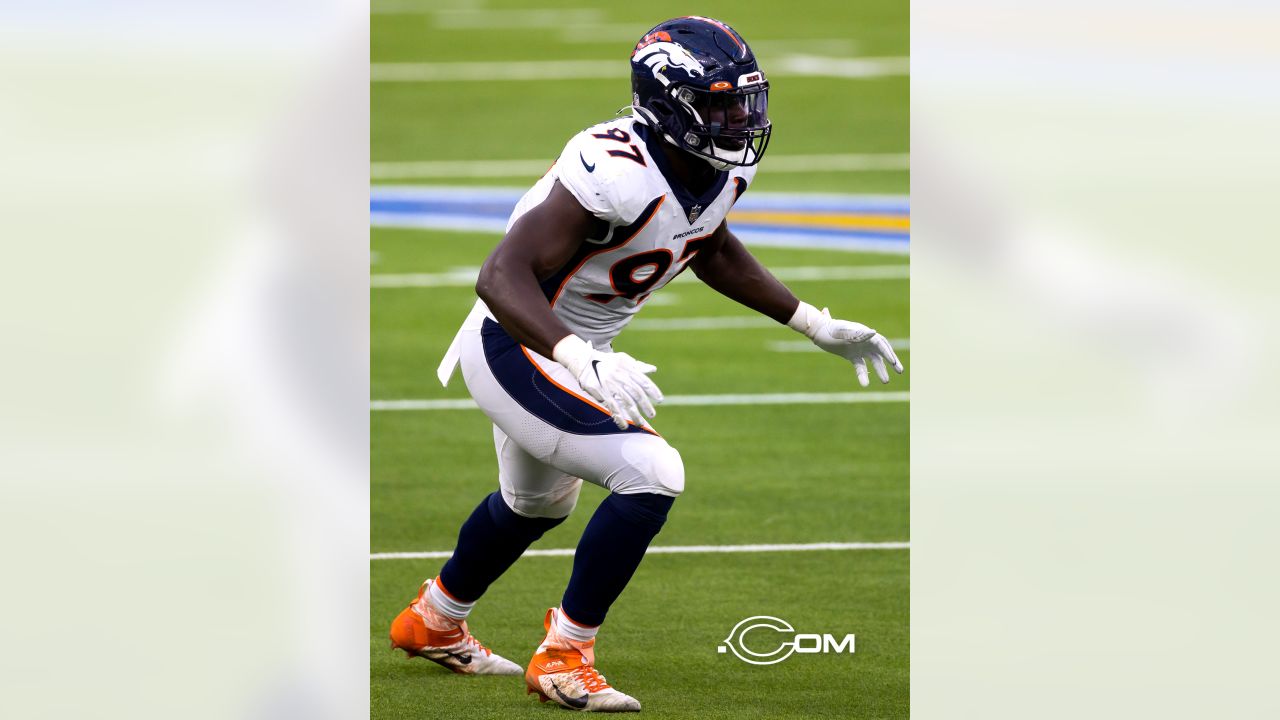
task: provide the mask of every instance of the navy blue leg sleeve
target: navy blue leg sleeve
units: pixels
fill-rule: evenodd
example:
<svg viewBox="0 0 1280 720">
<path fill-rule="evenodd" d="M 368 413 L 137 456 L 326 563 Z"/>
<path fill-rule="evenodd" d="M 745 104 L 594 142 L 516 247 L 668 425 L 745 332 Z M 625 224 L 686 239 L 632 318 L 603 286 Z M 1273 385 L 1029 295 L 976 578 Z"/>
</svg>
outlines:
<svg viewBox="0 0 1280 720">
<path fill-rule="evenodd" d="M 473 602 L 481 597 L 491 583 L 503 574 L 528 547 L 548 530 L 563 522 L 565 518 L 528 518 L 517 514 L 507 506 L 500 493 L 495 491 L 479 504 L 460 529 L 457 545 L 452 555 L 440 572 L 441 582 L 449 594 L 463 602 Z"/>
<path fill-rule="evenodd" d="M 588 524 L 576 549 L 572 575 L 560 606 L 572 621 L 589 626 L 601 626 L 610 607 L 624 589 L 642 560 L 649 544 L 661 529 L 675 498 L 649 493 L 627 495 L 611 494 L 599 507 Z"/>
</svg>

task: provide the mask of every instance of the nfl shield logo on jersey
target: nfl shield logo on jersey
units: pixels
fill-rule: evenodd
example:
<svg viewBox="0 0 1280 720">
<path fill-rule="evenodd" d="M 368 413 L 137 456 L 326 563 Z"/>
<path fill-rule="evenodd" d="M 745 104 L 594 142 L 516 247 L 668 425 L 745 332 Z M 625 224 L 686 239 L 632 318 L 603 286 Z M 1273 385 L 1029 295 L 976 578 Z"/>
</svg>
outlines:
<svg viewBox="0 0 1280 720">
<path fill-rule="evenodd" d="M 689 224 L 693 224 L 697 219 L 703 209 L 701 205 L 696 204 L 688 211 L 688 220 Z"/>
</svg>

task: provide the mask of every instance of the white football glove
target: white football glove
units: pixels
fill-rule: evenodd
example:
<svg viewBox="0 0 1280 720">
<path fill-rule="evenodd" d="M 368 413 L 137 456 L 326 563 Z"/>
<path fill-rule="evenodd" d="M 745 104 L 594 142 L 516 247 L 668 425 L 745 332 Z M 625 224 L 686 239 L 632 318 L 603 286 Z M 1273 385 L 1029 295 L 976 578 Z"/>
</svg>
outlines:
<svg viewBox="0 0 1280 720">
<path fill-rule="evenodd" d="M 557 343 L 553 350 L 553 358 L 568 369 L 587 393 L 609 411 L 615 424 L 625 430 L 629 421 L 643 426 L 646 418 L 652 418 L 657 414 L 653 404 L 663 402 L 663 395 L 655 383 L 645 375 L 657 371 L 655 366 L 638 361 L 626 353 L 606 353 L 594 349 L 590 343 L 574 335 L 568 335 Z"/>
<path fill-rule="evenodd" d="M 858 381 L 863 388 L 869 385 L 868 359 L 882 383 L 888 383 L 890 379 L 886 363 L 901 375 L 903 367 L 893 350 L 888 340 L 873 329 L 859 323 L 832 318 L 828 309 L 817 310 L 814 306 L 801 302 L 788 325 L 807 336 L 821 349 L 848 359 L 854 366 Z"/>
</svg>

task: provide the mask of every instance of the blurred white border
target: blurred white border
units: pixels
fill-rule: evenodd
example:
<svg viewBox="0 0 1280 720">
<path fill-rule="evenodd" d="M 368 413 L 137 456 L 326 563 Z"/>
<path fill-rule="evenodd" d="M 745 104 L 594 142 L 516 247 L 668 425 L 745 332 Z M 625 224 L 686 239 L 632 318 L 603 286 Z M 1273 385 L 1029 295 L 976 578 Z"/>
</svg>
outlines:
<svg viewBox="0 0 1280 720">
<path fill-rule="evenodd" d="M 5 160 L 1 323 L 6 371 L 0 380 L 0 475 L 5 479 L 0 519 L 7 590 L 0 619 L 0 717 L 360 717 L 367 713 L 368 483 L 368 6 L 363 3 L 254 2 L 173 4 L 127 2 L 27 5 L 2 11 L 0 142 Z"/>
<path fill-rule="evenodd" d="M 1280 711 L 1267 679 L 1280 593 L 1258 550 L 1275 545 L 1276 476 L 1276 281 L 1275 167 L 1280 167 L 1277 26 L 1280 10 L 1261 2 L 1091 2 L 1082 3 L 913 3 L 913 278 L 913 718 L 1263 717 Z"/>
</svg>

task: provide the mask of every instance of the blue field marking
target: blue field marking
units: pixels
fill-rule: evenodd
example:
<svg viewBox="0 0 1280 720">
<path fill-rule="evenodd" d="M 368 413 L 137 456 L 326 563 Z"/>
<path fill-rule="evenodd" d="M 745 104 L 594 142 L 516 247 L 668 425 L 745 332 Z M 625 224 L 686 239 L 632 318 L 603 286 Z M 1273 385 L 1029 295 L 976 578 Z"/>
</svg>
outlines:
<svg viewBox="0 0 1280 720">
<path fill-rule="evenodd" d="M 798 194 L 792 193 L 753 193 L 749 190 L 736 205 L 734 209 L 747 210 L 797 211 L 827 212 L 871 213 L 901 216 L 909 215 L 909 200 L 907 196 L 873 195 Z"/>
<path fill-rule="evenodd" d="M 489 201 L 459 201 L 455 202 L 424 199 L 406 199 L 396 198 L 380 199 L 375 197 L 371 201 L 370 208 L 371 212 L 380 214 L 403 215 L 431 214 L 438 215 L 461 215 L 487 217 L 496 217 L 506 220 L 510 215 L 515 205 L 515 200 L 509 203 Z"/>
<path fill-rule="evenodd" d="M 854 236 L 862 238 L 909 241 L 909 235 L 908 231 L 886 230 L 854 230 L 813 227 L 781 226 L 751 222 L 737 222 L 732 225 L 733 233 L 738 234 L 748 232 L 752 233 L 783 234 L 836 238 L 846 236 Z"/>
<path fill-rule="evenodd" d="M 512 210 L 525 191 L 517 188 L 484 188 L 421 186 L 376 186 L 371 189 L 370 209 L 372 226 L 447 230 L 464 232 L 503 233 Z M 909 252 L 910 231 L 875 228 L 841 227 L 748 221 L 734 222 L 732 213 L 730 219 L 734 232 L 748 244 L 772 246 L 859 250 L 900 254 Z M 823 214 L 858 214 L 897 218 L 909 217 L 909 200 L 906 196 L 773 193 L 749 193 L 735 206 L 735 210 Z"/>
<path fill-rule="evenodd" d="M 441 214 L 403 214 L 374 212 L 370 214 L 372 227 L 449 230 L 453 231 L 502 234 L 506 226 L 506 218 L 502 218 Z"/>
</svg>

